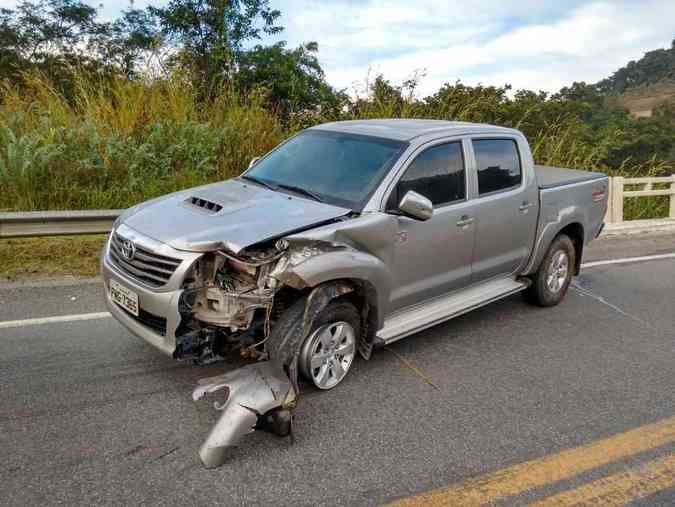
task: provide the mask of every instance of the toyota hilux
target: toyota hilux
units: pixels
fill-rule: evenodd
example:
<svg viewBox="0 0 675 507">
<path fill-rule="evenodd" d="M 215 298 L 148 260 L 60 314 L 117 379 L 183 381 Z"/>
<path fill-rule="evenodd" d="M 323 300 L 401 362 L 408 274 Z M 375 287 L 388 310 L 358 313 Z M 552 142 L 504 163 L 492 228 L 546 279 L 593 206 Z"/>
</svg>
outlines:
<svg viewBox="0 0 675 507">
<path fill-rule="evenodd" d="M 585 245 L 600 234 L 607 205 L 608 180 L 605 174 L 536 165 L 525 136 L 517 130 L 482 124 L 428 120 L 371 120 L 328 123 L 304 130 L 254 161 L 240 177 L 159 197 L 126 210 L 115 223 L 103 253 L 102 268 L 107 305 L 112 315 L 133 333 L 175 359 L 207 365 L 234 353 L 248 358 L 246 366 L 200 382 L 192 397 L 222 396 L 215 406 L 223 412 L 198 453 L 206 467 L 218 466 L 245 434 L 262 427 L 283 436 L 291 433 L 301 377 L 322 391 L 334 388 L 346 377 L 358 355 L 368 360 L 375 349 L 520 291 L 528 301 L 546 308 L 560 303 L 580 265 Z"/>
</svg>

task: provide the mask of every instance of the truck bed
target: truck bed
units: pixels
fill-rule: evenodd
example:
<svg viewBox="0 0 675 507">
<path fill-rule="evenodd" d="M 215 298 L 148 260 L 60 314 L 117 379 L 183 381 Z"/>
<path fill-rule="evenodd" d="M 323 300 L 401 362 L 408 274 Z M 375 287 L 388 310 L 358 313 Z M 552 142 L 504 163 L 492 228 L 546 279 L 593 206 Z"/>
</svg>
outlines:
<svg viewBox="0 0 675 507">
<path fill-rule="evenodd" d="M 556 167 L 539 165 L 535 165 L 535 172 L 538 185 L 540 189 L 547 189 L 604 178 L 607 176 L 603 173 L 579 170 L 568 169 Z"/>
</svg>

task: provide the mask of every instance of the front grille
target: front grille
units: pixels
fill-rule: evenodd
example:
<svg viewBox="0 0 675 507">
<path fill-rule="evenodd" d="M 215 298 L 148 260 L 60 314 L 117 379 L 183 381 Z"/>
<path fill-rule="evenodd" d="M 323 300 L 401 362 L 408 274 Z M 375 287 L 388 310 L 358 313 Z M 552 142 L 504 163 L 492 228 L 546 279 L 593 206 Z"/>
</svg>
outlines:
<svg viewBox="0 0 675 507">
<path fill-rule="evenodd" d="M 182 261 L 181 260 L 157 254 L 134 243 L 135 253 L 131 260 L 127 260 L 122 254 L 122 242 L 126 240 L 114 232 L 111 242 L 109 251 L 111 259 L 116 266 L 131 277 L 153 287 L 160 287 L 166 284 L 170 278 Z"/>
<path fill-rule="evenodd" d="M 161 336 L 166 336 L 167 322 L 165 318 L 155 315 L 140 308 L 138 317 L 129 312 L 125 309 L 120 307 L 128 316 L 134 319 L 143 325 L 153 330 Z"/>
</svg>

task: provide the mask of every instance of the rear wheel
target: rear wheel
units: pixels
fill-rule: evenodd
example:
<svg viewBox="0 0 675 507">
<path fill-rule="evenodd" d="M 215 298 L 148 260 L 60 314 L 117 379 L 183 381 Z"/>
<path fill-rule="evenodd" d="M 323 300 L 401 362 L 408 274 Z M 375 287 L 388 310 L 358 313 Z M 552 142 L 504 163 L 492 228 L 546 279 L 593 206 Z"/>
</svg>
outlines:
<svg viewBox="0 0 675 507">
<path fill-rule="evenodd" d="M 524 293 L 528 302 L 545 307 L 557 305 L 564 297 L 571 282 L 575 264 L 575 250 L 573 242 L 568 236 L 562 234 L 554 239 L 538 270 L 532 277 L 532 284 Z"/>
<path fill-rule="evenodd" d="M 360 331 L 360 318 L 355 306 L 348 302 L 335 301 L 329 304 L 316 318 L 312 330 L 302 347 L 299 359 L 299 368 L 304 377 L 311 382 L 318 389 L 327 390 L 337 386 L 347 375 L 356 356 L 357 342 Z"/>
</svg>

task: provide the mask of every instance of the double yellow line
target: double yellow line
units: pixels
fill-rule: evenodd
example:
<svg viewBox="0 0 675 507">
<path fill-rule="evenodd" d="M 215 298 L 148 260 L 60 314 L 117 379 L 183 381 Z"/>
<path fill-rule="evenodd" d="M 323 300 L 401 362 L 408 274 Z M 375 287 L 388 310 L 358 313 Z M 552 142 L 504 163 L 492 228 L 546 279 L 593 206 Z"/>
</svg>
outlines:
<svg viewBox="0 0 675 507">
<path fill-rule="evenodd" d="M 530 490 L 568 479 L 610 463 L 675 442 L 675 416 L 647 425 L 575 448 L 510 467 L 454 485 L 437 489 L 415 496 L 396 501 L 392 505 L 398 507 L 421 506 L 479 506 L 518 495 Z M 607 505 L 624 505 L 632 500 L 675 486 L 675 454 L 670 454 L 635 467 L 583 485 L 577 488 L 547 497 L 533 505 L 539 506 L 561 506 L 590 504 Z"/>
</svg>

